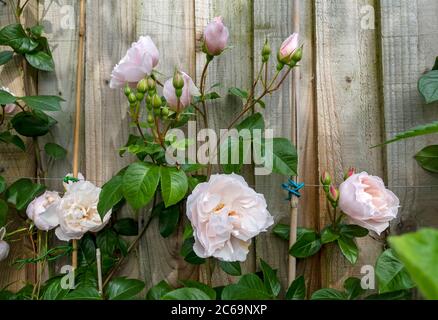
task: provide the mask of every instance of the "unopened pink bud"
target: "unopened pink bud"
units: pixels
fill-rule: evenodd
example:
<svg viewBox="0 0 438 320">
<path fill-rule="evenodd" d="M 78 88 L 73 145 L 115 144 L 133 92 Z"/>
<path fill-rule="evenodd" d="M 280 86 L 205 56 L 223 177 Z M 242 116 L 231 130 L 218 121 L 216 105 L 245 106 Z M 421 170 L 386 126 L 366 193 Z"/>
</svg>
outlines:
<svg viewBox="0 0 438 320">
<path fill-rule="evenodd" d="M 206 53 L 212 56 L 216 56 L 221 54 L 223 50 L 227 47 L 227 44 L 229 36 L 229 32 L 227 28 L 223 23 L 222 17 L 215 17 L 214 20 L 207 25 L 204 31 L 204 44 Z"/>
<path fill-rule="evenodd" d="M 346 180 L 350 177 L 356 173 L 356 169 L 352 167 L 353 168 L 349 168 L 349 170 L 345 173 L 344 178 L 344 180 Z"/>
<path fill-rule="evenodd" d="M 288 64 L 290 63 L 295 52 L 299 47 L 299 37 L 298 33 L 294 33 L 288 37 L 282 44 L 280 47 L 278 54 L 278 61 L 284 64 Z"/>
</svg>

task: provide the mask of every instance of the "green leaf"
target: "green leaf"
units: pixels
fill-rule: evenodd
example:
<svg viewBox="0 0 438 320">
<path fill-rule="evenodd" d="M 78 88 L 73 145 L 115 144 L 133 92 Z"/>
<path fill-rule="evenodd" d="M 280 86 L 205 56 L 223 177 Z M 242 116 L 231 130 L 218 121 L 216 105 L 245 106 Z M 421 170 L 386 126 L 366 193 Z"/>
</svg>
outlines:
<svg viewBox="0 0 438 320">
<path fill-rule="evenodd" d="M 306 291 L 305 280 L 303 276 L 299 276 L 301 277 L 296 278 L 291 284 L 286 294 L 286 300 L 304 300 L 306 295 Z"/>
<path fill-rule="evenodd" d="M 219 260 L 219 265 L 222 270 L 226 273 L 233 276 L 240 276 L 241 274 L 241 267 L 239 262 L 238 261 L 232 262 L 223 261 Z"/>
<path fill-rule="evenodd" d="M 124 196 L 130 205 L 135 209 L 139 209 L 146 205 L 152 198 L 157 188 L 160 178 L 160 169 L 158 166 L 148 163 L 142 163 L 138 162 L 130 165 L 127 169 L 123 176 L 122 187 L 122 191 Z"/>
<path fill-rule="evenodd" d="M 216 92 L 212 92 L 205 94 L 204 99 L 207 100 L 212 100 L 219 99 L 221 96 Z"/>
<path fill-rule="evenodd" d="M 257 275 L 253 274 L 247 274 L 242 276 L 237 284 L 230 285 L 225 287 L 222 292 L 221 299 L 224 300 L 261 300 L 272 299 L 272 295 L 267 291 L 265 286 L 261 279 Z"/>
<path fill-rule="evenodd" d="M 119 234 L 125 236 L 134 236 L 138 235 L 138 224 L 134 219 L 130 218 L 123 218 L 118 220 L 117 220 L 113 226 L 114 230 Z"/>
<path fill-rule="evenodd" d="M 41 51 L 37 51 L 39 52 L 31 53 L 26 53 L 25 56 L 26 59 L 30 65 L 39 70 L 51 72 L 52 71 L 54 71 L 55 67 L 53 59 L 50 55 L 45 52 Z"/>
<path fill-rule="evenodd" d="M 191 238 L 186 239 L 183 243 L 180 254 L 181 254 L 185 261 L 191 264 L 198 265 L 205 263 L 205 259 L 197 256 L 193 249 L 194 241 L 195 241 L 193 237 L 189 237 Z"/>
<path fill-rule="evenodd" d="M 311 299 L 312 300 L 347 300 L 347 297 L 345 293 L 338 290 L 333 289 L 329 288 L 325 288 L 317 291 L 312 294 Z"/>
<path fill-rule="evenodd" d="M 365 293 L 365 291 L 361 286 L 361 280 L 357 278 L 353 277 L 349 277 L 351 278 L 346 279 L 344 283 L 344 287 L 346 291 L 347 297 L 349 300 L 353 300 Z"/>
<path fill-rule="evenodd" d="M 438 271 L 437 267 L 438 263 L 438 231 L 430 228 L 425 228 L 415 233 L 411 233 L 395 237 L 390 237 L 389 240 L 391 246 L 396 252 L 398 257 L 404 264 L 412 279 L 418 286 L 423 295 L 428 299 L 437 300 L 438 298 Z"/>
<path fill-rule="evenodd" d="M 1 90 L 0 88 L 0 105 L 3 105 L 15 103 L 15 102 L 17 99 L 15 96 L 4 90 Z"/>
<path fill-rule="evenodd" d="M 98 247 L 101 250 L 102 254 L 107 254 L 105 255 L 112 256 L 115 252 L 115 251 L 118 247 L 119 239 L 116 233 L 112 230 L 108 229 L 104 229 L 104 230 L 98 233 L 96 238 L 96 242 Z"/>
<path fill-rule="evenodd" d="M 297 237 L 297 241 L 295 243 L 290 249 L 289 254 L 295 257 L 300 258 L 306 258 L 311 256 L 317 253 L 320 249 L 322 245 L 319 235 L 315 231 L 303 228 L 301 234 Z"/>
<path fill-rule="evenodd" d="M 278 223 L 272 230 L 272 231 L 275 235 L 284 240 L 286 240 L 288 241 L 290 237 L 290 227 L 289 225 Z"/>
<path fill-rule="evenodd" d="M 0 228 L 1 228 L 6 225 L 7 219 L 8 209 L 8 205 L 4 200 L 0 199 Z"/>
<path fill-rule="evenodd" d="M 211 300 L 209 296 L 203 291 L 199 289 L 195 288 L 181 288 L 174 290 L 166 294 L 162 297 L 162 300 Z"/>
<path fill-rule="evenodd" d="M 110 300 L 130 300 L 135 299 L 138 294 L 144 289 L 145 285 L 142 281 L 135 279 L 128 279 L 123 277 L 119 277 L 114 279 L 108 283 L 105 292 L 105 296 Z"/>
<path fill-rule="evenodd" d="M 359 251 L 354 239 L 341 235 L 341 236 L 337 241 L 337 242 L 342 253 L 345 257 L 351 264 L 355 264 L 357 260 Z"/>
<path fill-rule="evenodd" d="M 262 100 L 257 100 L 255 101 L 257 105 L 258 103 L 262 109 L 265 109 L 266 107 L 265 102 Z"/>
<path fill-rule="evenodd" d="M 418 89 L 424 98 L 427 104 L 429 104 L 438 101 L 438 70 L 432 70 L 420 78 L 418 84 Z"/>
<path fill-rule="evenodd" d="M 26 148 L 24 143 L 22 139 L 17 135 L 14 135 L 9 132 L 10 131 L 6 131 L 1 133 L 0 134 L 0 141 L 6 143 L 15 145 L 15 146 L 24 151 L 25 151 Z"/>
<path fill-rule="evenodd" d="M 42 297 L 43 300 L 61 300 L 65 298 L 69 291 L 70 290 L 63 289 L 61 286 L 61 281 L 63 277 L 64 276 L 57 276 L 59 277 L 52 278 L 48 280 L 45 284 L 43 288 Z"/>
<path fill-rule="evenodd" d="M 54 119 L 41 112 L 20 112 L 11 119 L 11 123 L 14 129 L 20 134 L 27 137 L 33 137 L 42 136 L 48 133 L 50 129 L 56 122 L 53 122 Z"/>
<path fill-rule="evenodd" d="M 263 117 L 261 113 L 255 113 L 244 119 L 240 124 L 236 125 L 236 129 L 239 131 L 244 130 L 242 129 L 247 129 L 251 131 L 255 129 L 265 130 L 265 125 Z"/>
<path fill-rule="evenodd" d="M 415 155 L 415 158 L 421 167 L 426 170 L 433 173 L 438 173 L 438 145 L 431 145 L 426 147 L 419 152 Z"/>
<path fill-rule="evenodd" d="M 379 145 L 372 147 L 378 147 L 405 139 L 429 134 L 438 133 L 438 121 L 433 122 L 428 124 L 415 127 L 404 132 L 396 135 L 394 138 Z"/>
<path fill-rule="evenodd" d="M 163 167 L 163 165 L 160 169 L 161 181 L 161 191 L 164 202 L 167 207 L 177 204 L 179 201 L 183 199 L 187 192 L 188 188 L 188 180 L 185 172 L 174 167 Z"/>
<path fill-rule="evenodd" d="M 340 234 L 345 237 L 353 238 L 356 237 L 364 237 L 368 235 L 369 233 L 368 229 L 362 227 L 357 225 L 352 225 L 340 224 L 339 226 L 340 230 Z"/>
<path fill-rule="evenodd" d="M 187 280 L 182 280 L 181 282 L 185 287 L 190 288 L 196 288 L 202 291 L 209 296 L 211 300 L 215 300 L 216 298 L 216 292 L 214 289 L 203 283 L 197 282 L 199 281 Z"/>
<path fill-rule="evenodd" d="M 205 182 L 207 177 L 203 175 L 191 175 L 193 176 L 188 176 L 188 183 L 190 190 L 194 190 L 198 184 Z"/>
<path fill-rule="evenodd" d="M 42 25 L 36 25 L 32 27 L 29 30 L 32 34 L 33 35 L 36 37 L 41 37 L 44 31 L 44 26 Z"/>
<path fill-rule="evenodd" d="M 0 176 L 0 194 L 4 192 L 6 190 L 7 184 L 5 178 L 2 176 Z"/>
<path fill-rule="evenodd" d="M 56 160 L 63 159 L 66 157 L 67 153 L 67 151 L 61 146 L 55 143 L 46 143 L 44 147 L 46 154 Z"/>
<path fill-rule="evenodd" d="M 432 69 L 433 70 L 438 70 L 438 57 L 436 57 L 435 63 Z"/>
<path fill-rule="evenodd" d="M 413 288 L 415 285 L 412 281 L 405 267 L 401 261 L 395 256 L 392 249 L 388 249 L 382 253 L 379 257 L 376 262 L 376 266 L 375 270 L 380 294 L 384 293 L 391 292 Z"/>
<path fill-rule="evenodd" d="M 38 42 L 37 42 L 29 37 L 27 35 L 21 24 L 12 24 L 7 26 L 0 30 L 0 45 L 7 45 L 14 49 L 14 51 L 22 54 L 27 53 L 32 51 L 38 47 Z"/>
<path fill-rule="evenodd" d="M 76 289 L 71 291 L 65 296 L 64 300 L 100 300 L 102 299 L 99 293 L 95 287 L 84 285 L 85 286 L 80 286 Z"/>
<path fill-rule="evenodd" d="M 173 234 L 176 230 L 178 226 L 178 225 L 180 217 L 179 205 L 175 205 L 167 208 L 164 208 L 159 214 L 159 229 L 161 236 L 165 238 L 168 237 Z"/>
<path fill-rule="evenodd" d="M 13 57 L 14 52 L 12 51 L 4 51 L 0 52 L 0 65 L 3 65 L 10 61 Z"/>
<path fill-rule="evenodd" d="M 181 169 L 187 173 L 191 173 L 202 169 L 206 167 L 205 165 L 197 163 L 193 164 L 185 164 L 181 165 Z"/>
<path fill-rule="evenodd" d="M 26 105 L 32 109 L 36 110 L 45 111 L 60 111 L 61 109 L 61 105 L 60 103 L 65 100 L 58 96 L 46 96 L 43 95 L 39 96 L 30 96 L 20 97 L 19 99 L 23 101 Z"/>
<path fill-rule="evenodd" d="M 273 296 L 278 296 L 279 293 L 281 289 L 281 286 L 276 273 L 266 262 L 261 259 L 260 260 L 260 264 L 263 274 L 264 283 L 266 288 L 268 292 L 272 293 Z"/>
<path fill-rule="evenodd" d="M 322 230 L 321 235 L 321 243 L 324 244 L 330 243 L 336 241 L 339 237 L 340 236 L 338 232 L 336 230 L 332 229 L 334 228 L 330 225 L 328 226 Z"/>
<path fill-rule="evenodd" d="M 163 280 L 151 288 L 150 289 L 147 294 L 146 299 L 149 300 L 159 300 L 166 294 L 174 290 L 166 281 Z"/>
<path fill-rule="evenodd" d="M 183 233 L 183 241 L 184 241 L 192 237 L 193 237 L 193 228 L 191 224 L 189 223 L 185 225 Z"/>
<path fill-rule="evenodd" d="M 272 152 L 272 172 L 287 176 L 292 176 L 296 175 L 297 167 L 297 153 L 295 148 L 289 140 L 285 138 L 273 138 L 272 143 L 272 150 L 266 150 L 266 142 L 263 138 L 261 142 L 254 140 L 253 142 L 262 152 L 265 156 L 264 157 L 266 162 L 267 155 L 265 154 L 268 152 Z M 270 163 L 265 163 L 266 167 Z"/>
<path fill-rule="evenodd" d="M 97 207 L 101 219 L 117 204 L 123 199 L 123 189 L 122 191 L 123 183 L 123 177 L 120 175 L 116 175 L 103 185 L 102 189 L 99 195 L 99 201 Z"/>
<path fill-rule="evenodd" d="M 247 99 L 248 97 L 248 93 L 246 91 L 236 87 L 231 87 L 233 88 L 229 88 L 228 93 L 232 95 L 236 96 L 243 99 Z"/>
<path fill-rule="evenodd" d="M 45 191 L 45 186 L 38 184 L 33 183 L 30 179 L 23 178 L 16 181 L 11 185 L 9 187 L 6 191 L 5 196 L 6 201 L 12 205 L 14 205 L 18 211 L 24 210 L 33 199 L 41 194 Z"/>
<path fill-rule="evenodd" d="M 81 265 L 88 266 L 96 262 L 96 246 L 94 242 L 93 236 L 88 233 L 82 237 L 82 238 L 79 243 L 79 256 L 81 263 Z"/>
<path fill-rule="evenodd" d="M 365 296 L 365 300 L 411 300 L 412 294 L 411 290 L 403 290 L 399 291 L 391 292 L 380 294 L 373 294 L 366 297 Z"/>
<path fill-rule="evenodd" d="M 221 161 L 222 166 L 224 173 L 228 174 L 235 173 L 239 173 L 241 172 L 245 156 L 244 153 L 244 144 L 245 140 L 241 137 L 228 136 L 222 143 L 220 147 L 220 151 L 221 157 L 226 156 L 226 161 Z M 250 146 L 250 140 L 245 142 Z M 235 154 L 236 159 L 233 159 Z M 249 151 L 249 149 L 246 150 Z"/>
</svg>

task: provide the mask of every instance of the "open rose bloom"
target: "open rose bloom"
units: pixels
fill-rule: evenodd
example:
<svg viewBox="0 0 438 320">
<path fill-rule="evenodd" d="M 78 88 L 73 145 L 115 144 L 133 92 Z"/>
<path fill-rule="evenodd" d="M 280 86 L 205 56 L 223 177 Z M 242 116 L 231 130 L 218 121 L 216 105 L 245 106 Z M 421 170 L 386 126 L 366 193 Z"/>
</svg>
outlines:
<svg viewBox="0 0 438 320">
<path fill-rule="evenodd" d="M 97 206 L 101 189 L 88 181 L 79 181 L 68 185 L 67 190 L 63 197 L 59 200 L 55 206 L 51 206 L 41 217 L 52 227 L 57 227 L 55 233 L 58 238 L 63 241 L 67 241 L 75 239 L 81 239 L 86 232 L 98 232 L 104 227 L 109 220 L 111 215 L 111 211 L 107 212 L 102 220 L 97 210 Z"/>
<path fill-rule="evenodd" d="M 157 48 L 149 36 L 142 36 L 137 42 L 133 43 L 131 47 L 126 54 L 114 68 L 111 75 L 110 88 L 121 88 L 127 84 L 134 85 L 146 76 L 151 74 L 153 68 L 158 64 L 159 58 L 159 53 Z"/>
<path fill-rule="evenodd" d="M 212 256 L 224 261 L 245 261 L 252 238 L 265 231 L 274 223 L 273 218 L 268 211 L 264 196 L 255 192 L 245 181 L 241 176 L 235 174 L 227 175 L 212 175 L 209 182 L 198 184 L 187 200 L 187 215 L 193 227 L 195 242 L 193 249 L 198 256 L 205 258 Z"/>
<path fill-rule="evenodd" d="M 50 206 L 57 205 L 58 201 L 61 199 L 58 193 L 53 191 L 46 191 L 44 194 L 34 199 L 28 206 L 26 211 L 28 218 L 34 222 L 35 227 L 40 230 L 47 231 L 55 228 L 44 220 L 46 219 L 41 218 L 41 215 L 47 211 Z"/>
<path fill-rule="evenodd" d="M 1 261 L 5 260 L 8 256 L 9 254 L 10 248 L 9 244 L 5 241 L 2 239 L 5 237 L 6 233 L 6 229 L 3 227 L 1 228 L 0 229 L 0 261 Z"/>
<path fill-rule="evenodd" d="M 352 222 L 379 234 L 389 227 L 389 222 L 394 219 L 397 215 L 399 207 L 399 200 L 394 193 L 386 188 L 382 179 L 376 176 L 372 176 L 365 172 L 352 175 L 340 185 L 340 192 L 339 207 L 345 214 L 349 216 Z"/>
</svg>

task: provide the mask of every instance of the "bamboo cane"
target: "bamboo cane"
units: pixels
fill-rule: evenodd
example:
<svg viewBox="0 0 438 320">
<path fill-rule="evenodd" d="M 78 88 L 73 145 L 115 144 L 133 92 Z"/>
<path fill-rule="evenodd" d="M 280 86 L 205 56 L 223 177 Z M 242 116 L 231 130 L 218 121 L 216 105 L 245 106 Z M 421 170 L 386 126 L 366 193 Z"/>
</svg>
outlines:
<svg viewBox="0 0 438 320">
<path fill-rule="evenodd" d="M 291 115 L 291 122 L 292 126 L 291 135 L 291 139 L 298 150 L 298 120 L 299 96 L 299 79 L 300 77 L 299 68 L 294 68 L 292 75 L 292 86 L 291 84 L 292 92 Z M 297 234 L 298 205 L 298 198 L 293 196 L 292 195 L 290 203 L 290 223 L 289 246 L 290 247 L 296 242 Z M 302 0 L 293 0 L 293 32 L 299 33 L 300 25 L 300 21 L 299 17 L 300 9 L 299 2 Z M 288 281 L 289 285 L 296 279 L 296 258 L 289 254 L 288 258 Z M 298 179 L 298 167 L 297 170 L 297 176 L 292 178 Z"/>
<path fill-rule="evenodd" d="M 84 47 L 85 25 L 85 0 L 80 0 L 80 15 L 79 26 L 78 49 L 77 59 L 76 78 L 75 115 L 74 132 L 73 160 L 73 177 L 78 178 L 79 164 L 80 140 L 81 114 L 81 102 L 82 84 L 84 61 Z M 73 248 L 72 255 L 72 265 L 75 270 L 78 264 L 77 257 L 77 240 L 73 240 L 72 243 Z"/>
</svg>

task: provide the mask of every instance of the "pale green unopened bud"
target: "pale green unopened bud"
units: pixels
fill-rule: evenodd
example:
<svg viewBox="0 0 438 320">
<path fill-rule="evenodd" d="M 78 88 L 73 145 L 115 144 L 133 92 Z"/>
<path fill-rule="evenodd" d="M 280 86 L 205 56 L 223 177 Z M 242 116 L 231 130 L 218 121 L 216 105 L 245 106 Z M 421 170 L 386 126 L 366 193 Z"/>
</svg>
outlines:
<svg viewBox="0 0 438 320">
<path fill-rule="evenodd" d="M 131 92 L 131 89 L 128 85 L 127 83 L 124 89 L 124 93 L 126 97 L 130 97 L 129 96 Z"/>
<path fill-rule="evenodd" d="M 166 118 L 169 114 L 169 109 L 167 107 L 163 107 L 161 110 L 161 114 L 164 115 L 162 116 Z"/>
<path fill-rule="evenodd" d="M 175 89 L 182 89 L 184 86 L 184 81 L 183 77 L 180 72 L 176 70 L 173 77 L 172 83 Z"/>
<path fill-rule="evenodd" d="M 135 93 L 131 92 L 128 97 L 129 104 L 130 103 L 132 104 L 137 102 L 137 98 Z"/>
<path fill-rule="evenodd" d="M 154 121 L 154 116 L 150 113 L 149 112 L 147 119 L 147 120 L 150 125 L 153 124 L 154 124 L 155 120 Z"/>
<path fill-rule="evenodd" d="M 262 60 L 263 62 L 267 62 L 269 59 L 271 53 L 271 49 L 267 40 L 266 40 L 264 45 L 262 49 Z"/>
<path fill-rule="evenodd" d="M 137 85 L 137 91 L 144 94 L 145 93 L 148 91 L 148 84 L 146 79 L 143 79 L 139 81 Z"/>
<path fill-rule="evenodd" d="M 154 91 L 155 91 L 156 87 L 156 83 L 154 79 L 150 78 L 147 81 L 147 85 L 149 92 Z"/>
<path fill-rule="evenodd" d="M 155 94 L 152 98 L 152 106 L 155 108 L 160 108 L 162 104 L 162 101 L 159 95 L 157 94 Z"/>
<path fill-rule="evenodd" d="M 138 101 L 142 101 L 144 97 L 144 93 L 140 92 L 137 92 L 136 97 Z"/>
<path fill-rule="evenodd" d="M 291 60 L 296 63 L 295 64 L 299 62 L 300 61 L 301 61 L 303 54 L 303 48 L 301 47 L 297 49 L 293 54 Z"/>
</svg>

